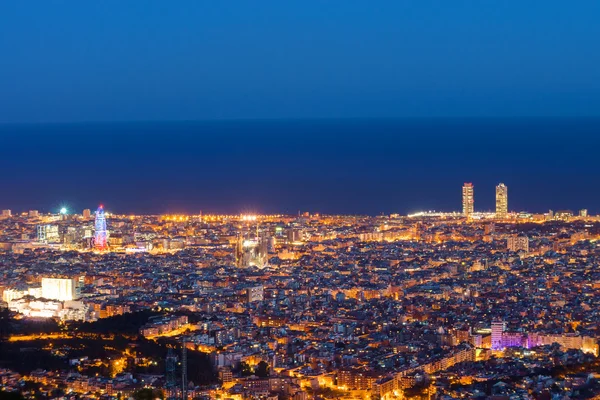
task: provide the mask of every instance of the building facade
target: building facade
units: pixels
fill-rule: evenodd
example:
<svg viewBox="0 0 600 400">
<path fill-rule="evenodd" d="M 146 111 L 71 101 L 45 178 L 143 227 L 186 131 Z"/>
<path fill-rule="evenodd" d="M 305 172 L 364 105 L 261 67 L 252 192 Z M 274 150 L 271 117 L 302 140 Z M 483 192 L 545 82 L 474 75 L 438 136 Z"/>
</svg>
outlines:
<svg viewBox="0 0 600 400">
<path fill-rule="evenodd" d="M 529 250 L 529 237 L 522 235 L 517 236 L 512 236 L 507 239 L 507 250 L 514 252 L 522 251 L 528 254 Z"/>
<path fill-rule="evenodd" d="M 496 186 L 496 218 L 501 219 L 506 219 L 508 214 L 508 189 L 506 185 L 501 183 Z"/>
<path fill-rule="evenodd" d="M 42 297 L 49 300 L 64 301 L 69 301 L 77 299 L 79 297 L 77 291 L 78 286 L 76 279 L 66 278 L 42 278 Z"/>
<path fill-rule="evenodd" d="M 474 211 L 474 187 L 472 183 L 464 183 L 462 190 L 462 200 L 463 214 L 467 219 L 471 219 L 473 215 Z"/>
</svg>

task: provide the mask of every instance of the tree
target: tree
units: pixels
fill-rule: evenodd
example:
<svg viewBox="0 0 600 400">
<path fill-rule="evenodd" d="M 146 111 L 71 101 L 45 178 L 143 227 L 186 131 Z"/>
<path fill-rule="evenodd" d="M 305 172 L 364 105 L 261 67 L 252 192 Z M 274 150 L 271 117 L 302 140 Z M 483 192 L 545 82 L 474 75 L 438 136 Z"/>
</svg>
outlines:
<svg viewBox="0 0 600 400">
<path fill-rule="evenodd" d="M 245 362 L 241 362 L 240 365 L 241 376 L 249 376 L 253 374 L 252 368 L 251 368 L 249 364 Z"/>
<path fill-rule="evenodd" d="M 265 378 L 269 376 L 269 371 L 270 367 L 268 363 L 264 361 L 260 361 L 255 370 L 255 375 L 261 378 Z"/>
<path fill-rule="evenodd" d="M 3 342 L 9 338 L 10 332 L 10 325 L 11 321 L 10 314 L 8 308 L 0 308 L 0 346 L 1 346 Z"/>
<path fill-rule="evenodd" d="M 163 392 L 159 390 L 154 390 L 150 388 L 144 388 L 134 392 L 133 397 L 134 400 L 153 400 L 157 398 L 164 399 Z"/>
<path fill-rule="evenodd" d="M 0 400 L 24 400 L 24 398 L 21 393 L 14 392 L 0 391 Z"/>
</svg>

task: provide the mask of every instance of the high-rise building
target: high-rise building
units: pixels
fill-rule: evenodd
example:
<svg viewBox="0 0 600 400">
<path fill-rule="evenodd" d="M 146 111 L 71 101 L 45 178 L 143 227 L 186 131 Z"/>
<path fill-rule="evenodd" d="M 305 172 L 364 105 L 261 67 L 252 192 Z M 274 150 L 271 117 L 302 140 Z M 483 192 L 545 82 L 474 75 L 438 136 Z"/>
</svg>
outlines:
<svg viewBox="0 0 600 400">
<path fill-rule="evenodd" d="M 1 216 L 4 218 L 9 218 L 13 215 L 12 214 L 11 210 L 2 210 L 2 212 Z"/>
<path fill-rule="evenodd" d="M 79 296 L 77 291 L 78 287 L 76 279 L 64 278 L 42 278 L 42 297 L 49 300 L 66 301 L 76 300 Z"/>
<path fill-rule="evenodd" d="M 579 212 L 579 216 L 582 218 L 587 218 L 588 216 L 588 210 L 586 209 L 581 209 Z"/>
<path fill-rule="evenodd" d="M 496 186 L 496 218 L 501 219 L 506 219 L 508 212 L 508 189 L 506 185 L 501 183 Z"/>
<path fill-rule="evenodd" d="M 492 334 L 491 335 L 491 350 L 502 350 L 504 346 L 503 345 L 503 335 L 505 328 L 505 322 L 498 320 L 494 320 L 491 325 Z"/>
<path fill-rule="evenodd" d="M 39 212 L 36 210 L 30 210 L 28 214 L 29 217 L 31 218 L 35 218 L 39 217 Z"/>
<path fill-rule="evenodd" d="M 82 214 L 84 219 L 90 219 L 91 217 L 91 210 L 89 209 L 84 209 Z"/>
<path fill-rule="evenodd" d="M 462 198 L 463 214 L 467 219 L 471 219 L 473 215 L 474 211 L 474 187 L 472 183 L 464 183 L 462 190 Z"/>
<path fill-rule="evenodd" d="M 107 249 L 108 245 L 108 237 L 106 224 L 105 213 L 102 205 L 100 205 L 96 212 L 95 221 L 94 246 L 96 250 L 103 250 Z"/>
</svg>

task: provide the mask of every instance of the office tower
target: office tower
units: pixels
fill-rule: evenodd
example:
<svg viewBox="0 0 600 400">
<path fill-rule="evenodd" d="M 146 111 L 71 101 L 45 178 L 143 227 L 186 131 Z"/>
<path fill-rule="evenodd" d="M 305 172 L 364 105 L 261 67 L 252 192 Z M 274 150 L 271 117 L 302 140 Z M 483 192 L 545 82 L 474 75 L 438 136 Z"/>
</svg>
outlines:
<svg viewBox="0 0 600 400">
<path fill-rule="evenodd" d="M 505 323 L 500 320 L 494 320 L 491 325 L 492 334 L 491 335 L 491 350 L 502 350 L 504 346 L 502 342 L 503 340 L 503 335 L 505 328 Z"/>
<path fill-rule="evenodd" d="M 579 216 L 582 218 L 587 218 L 588 216 L 588 210 L 586 209 L 581 209 L 579 212 Z"/>
<path fill-rule="evenodd" d="M 36 210 L 30 210 L 28 214 L 29 217 L 31 218 L 35 218 L 39 217 L 39 212 Z"/>
<path fill-rule="evenodd" d="M 9 218 L 13 215 L 12 214 L 11 210 L 2 210 L 2 212 L 1 216 L 4 218 Z"/>
<path fill-rule="evenodd" d="M 82 214 L 84 219 L 90 219 L 91 215 L 91 210 L 89 209 L 84 209 Z"/>
<path fill-rule="evenodd" d="M 496 186 L 496 218 L 501 219 L 506 219 L 508 214 L 508 189 L 506 185 L 501 183 Z"/>
<path fill-rule="evenodd" d="M 98 250 L 103 250 L 107 249 L 108 245 L 108 239 L 106 223 L 105 215 L 104 210 L 102 205 L 100 205 L 96 212 L 95 221 L 94 246 Z"/>
<path fill-rule="evenodd" d="M 78 298 L 77 288 L 77 280 L 68 278 L 42 278 L 42 297 L 49 300 L 66 301 L 74 300 Z"/>
<path fill-rule="evenodd" d="M 462 190 L 462 198 L 463 214 L 467 219 L 471 219 L 474 211 L 474 188 L 472 183 L 464 183 Z"/>
</svg>

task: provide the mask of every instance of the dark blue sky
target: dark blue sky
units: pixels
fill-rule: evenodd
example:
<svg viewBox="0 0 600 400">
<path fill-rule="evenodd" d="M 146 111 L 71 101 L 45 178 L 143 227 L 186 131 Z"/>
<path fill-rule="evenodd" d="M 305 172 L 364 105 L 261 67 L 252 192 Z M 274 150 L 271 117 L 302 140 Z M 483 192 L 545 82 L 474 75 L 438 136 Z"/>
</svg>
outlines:
<svg viewBox="0 0 600 400">
<path fill-rule="evenodd" d="M 600 116 L 600 3 L 596 0 L 561 1 L 557 0 L 435 1 L 430 0 L 328 1 L 314 0 L 156 1 L 148 0 L 60 1 L 0 1 L 0 122 L 152 120 L 258 118 L 313 118 L 459 116 Z"/>
</svg>

